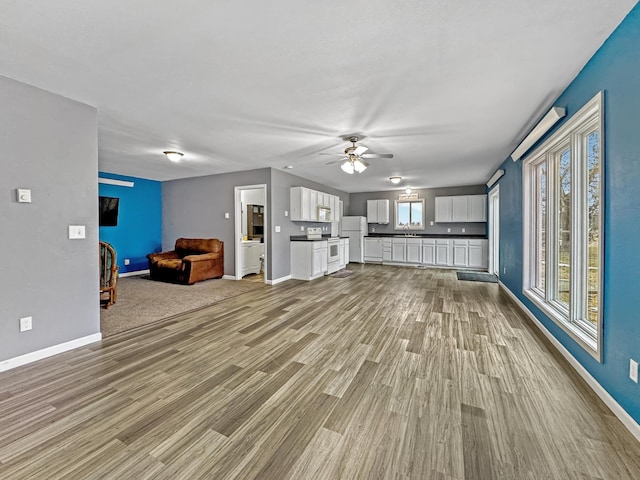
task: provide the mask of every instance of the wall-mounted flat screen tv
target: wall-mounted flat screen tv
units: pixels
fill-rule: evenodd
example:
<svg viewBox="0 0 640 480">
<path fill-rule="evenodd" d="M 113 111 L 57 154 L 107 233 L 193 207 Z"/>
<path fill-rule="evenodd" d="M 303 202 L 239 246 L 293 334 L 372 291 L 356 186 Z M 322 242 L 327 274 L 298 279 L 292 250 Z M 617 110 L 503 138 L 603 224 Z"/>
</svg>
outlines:
<svg viewBox="0 0 640 480">
<path fill-rule="evenodd" d="M 118 219 L 119 203 L 119 198 L 113 197 L 99 196 L 99 226 L 117 226 Z"/>
</svg>

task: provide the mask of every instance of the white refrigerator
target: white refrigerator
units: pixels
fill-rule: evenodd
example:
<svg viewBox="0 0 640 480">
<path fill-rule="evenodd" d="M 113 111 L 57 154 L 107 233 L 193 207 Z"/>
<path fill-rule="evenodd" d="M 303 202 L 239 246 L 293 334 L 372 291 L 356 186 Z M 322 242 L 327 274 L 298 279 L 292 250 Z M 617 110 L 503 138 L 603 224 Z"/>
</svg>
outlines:
<svg viewBox="0 0 640 480">
<path fill-rule="evenodd" d="M 342 236 L 349 237 L 349 262 L 364 263 L 364 237 L 368 232 L 368 226 L 366 217 L 362 216 L 344 216 L 342 219 Z"/>
</svg>

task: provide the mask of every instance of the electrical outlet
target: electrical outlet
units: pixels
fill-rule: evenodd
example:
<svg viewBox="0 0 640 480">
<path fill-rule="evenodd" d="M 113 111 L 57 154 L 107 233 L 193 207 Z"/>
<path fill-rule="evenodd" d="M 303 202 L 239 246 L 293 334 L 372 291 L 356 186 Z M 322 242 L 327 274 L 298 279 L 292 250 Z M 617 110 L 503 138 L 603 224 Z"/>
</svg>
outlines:
<svg viewBox="0 0 640 480">
<path fill-rule="evenodd" d="M 451 232 L 451 228 L 447 228 L 447 233 L 450 233 Z"/>
<path fill-rule="evenodd" d="M 464 228 L 462 228 L 462 233 L 465 233 L 466 231 L 466 229 Z"/>
<path fill-rule="evenodd" d="M 300 231 L 304 232 L 305 231 L 305 227 L 304 226 L 300 226 Z"/>
<path fill-rule="evenodd" d="M 281 227 L 279 226 L 275 226 L 275 231 L 276 233 L 280 233 L 281 231 Z"/>
<path fill-rule="evenodd" d="M 375 227 L 372 227 L 371 230 L 371 232 L 375 232 Z"/>
<path fill-rule="evenodd" d="M 630 370 L 629 375 L 630 379 L 636 383 L 638 383 L 638 362 L 637 362 L 632 359 L 630 359 Z"/>
<path fill-rule="evenodd" d="M 284 216 L 287 217 L 288 217 L 288 211 L 285 210 L 284 212 Z"/>
<path fill-rule="evenodd" d="M 68 228 L 68 238 L 71 239 L 85 239 L 86 237 L 86 233 L 85 226 L 83 225 L 69 225 Z"/>
<path fill-rule="evenodd" d="M 130 265 L 130 259 L 126 258 L 124 260 L 124 265 L 126 266 Z"/>
<path fill-rule="evenodd" d="M 32 329 L 32 318 L 33 317 L 29 316 L 28 317 L 24 317 L 20 318 L 20 324 L 19 322 L 21 332 L 27 331 Z"/>
<path fill-rule="evenodd" d="M 433 226 L 434 225 L 434 221 L 430 221 L 430 226 Z"/>
</svg>

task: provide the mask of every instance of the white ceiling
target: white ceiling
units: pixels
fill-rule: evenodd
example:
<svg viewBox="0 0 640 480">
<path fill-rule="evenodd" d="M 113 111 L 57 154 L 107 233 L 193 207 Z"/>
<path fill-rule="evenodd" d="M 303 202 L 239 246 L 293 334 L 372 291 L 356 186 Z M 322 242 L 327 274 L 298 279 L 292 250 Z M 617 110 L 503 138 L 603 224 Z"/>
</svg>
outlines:
<svg viewBox="0 0 640 480">
<path fill-rule="evenodd" d="M 0 73 L 99 108 L 99 169 L 105 171 L 159 180 L 165 180 L 266 167 L 294 166 L 292 173 L 349 192 L 392 189 L 388 176 L 401 175 L 413 187 L 435 187 L 484 183 L 543 114 L 637 1 L 633 0 L 348 0 L 311 2 L 288 0 L 207 1 L 95 0 L 3 1 L 0 5 Z M 348 144 L 340 138 L 351 133 L 362 133 L 371 152 L 395 154 L 395 158 L 370 160 L 370 168 L 360 175 L 347 175 L 318 152 L 341 152 Z M 160 152 L 173 148 L 186 153 L 181 164 L 170 163 Z"/>
</svg>

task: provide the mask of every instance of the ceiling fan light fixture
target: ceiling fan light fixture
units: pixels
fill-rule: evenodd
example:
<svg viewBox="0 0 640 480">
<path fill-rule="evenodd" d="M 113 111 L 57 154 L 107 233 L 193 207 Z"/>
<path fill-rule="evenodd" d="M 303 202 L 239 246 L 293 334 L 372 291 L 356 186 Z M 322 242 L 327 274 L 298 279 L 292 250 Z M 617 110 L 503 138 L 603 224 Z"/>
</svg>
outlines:
<svg viewBox="0 0 640 480">
<path fill-rule="evenodd" d="M 353 162 L 353 167 L 357 173 L 361 173 L 367 168 L 368 164 L 358 159 L 354 161 Z"/>
<path fill-rule="evenodd" d="M 355 170 L 353 163 L 351 161 L 347 160 L 341 165 L 341 169 L 346 173 L 348 174 L 352 174 L 356 171 Z"/>
<path fill-rule="evenodd" d="M 388 179 L 394 184 L 398 184 L 401 182 L 402 178 L 401 176 L 393 176 Z"/>
<path fill-rule="evenodd" d="M 184 154 L 180 152 L 174 151 L 165 151 L 163 152 L 171 162 L 179 162 L 182 158 Z"/>
</svg>

